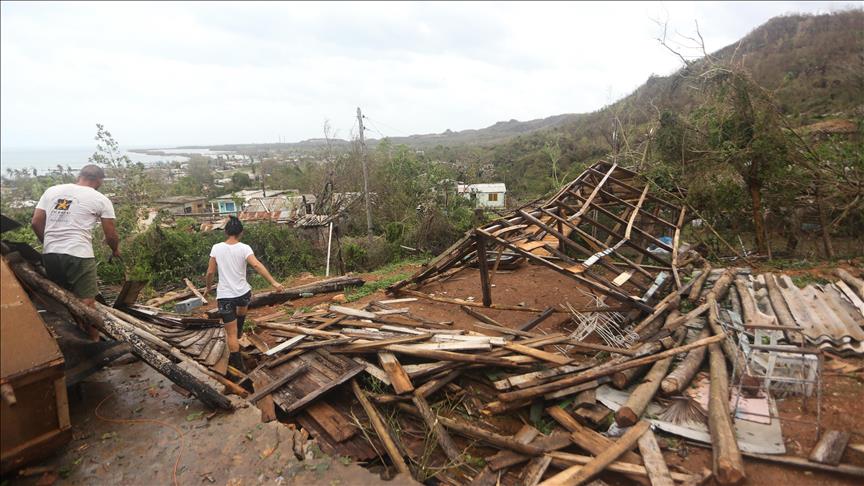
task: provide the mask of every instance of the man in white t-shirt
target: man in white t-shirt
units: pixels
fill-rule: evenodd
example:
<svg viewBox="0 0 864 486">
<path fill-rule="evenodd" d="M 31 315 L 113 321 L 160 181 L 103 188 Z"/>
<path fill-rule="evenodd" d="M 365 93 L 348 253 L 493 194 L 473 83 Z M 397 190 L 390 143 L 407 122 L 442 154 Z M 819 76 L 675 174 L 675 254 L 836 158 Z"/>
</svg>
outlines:
<svg viewBox="0 0 864 486">
<path fill-rule="evenodd" d="M 98 288 L 95 257 L 92 244 L 92 229 L 101 222 L 107 243 L 116 258 L 120 256 L 119 241 L 115 226 L 115 213 L 111 200 L 97 191 L 106 176 L 103 169 L 93 164 L 82 167 L 76 183 L 62 184 L 50 187 L 42 195 L 35 209 L 30 225 L 43 245 L 43 261 L 48 277 L 57 284 L 71 291 L 88 306 L 95 306 L 95 298 L 99 293 Z M 84 324 L 85 329 L 92 338 L 98 339 L 98 331 Z"/>
<path fill-rule="evenodd" d="M 217 301 L 218 309 L 221 314 L 226 333 L 226 341 L 229 351 L 229 364 L 245 372 L 245 368 L 240 352 L 239 339 L 242 333 L 246 312 L 251 299 L 251 287 L 246 279 L 247 264 L 251 266 L 279 291 L 284 290 L 283 286 L 273 278 L 267 269 L 255 256 L 250 246 L 240 242 L 244 227 L 238 218 L 231 216 L 225 227 L 226 241 L 212 246 L 206 278 L 205 296 L 209 293 L 218 270 Z"/>
</svg>

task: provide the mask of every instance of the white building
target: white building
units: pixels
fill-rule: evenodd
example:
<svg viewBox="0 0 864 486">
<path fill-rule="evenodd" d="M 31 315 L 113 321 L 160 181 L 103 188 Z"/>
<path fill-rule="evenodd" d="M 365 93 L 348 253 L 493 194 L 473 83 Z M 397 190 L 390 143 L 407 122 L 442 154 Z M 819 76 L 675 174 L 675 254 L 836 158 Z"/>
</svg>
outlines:
<svg viewBox="0 0 864 486">
<path fill-rule="evenodd" d="M 505 208 L 506 185 L 503 183 L 486 183 L 484 184 L 457 184 L 457 194 L 473 201 L 475 207 L 498 208 Z"/>
</svg>

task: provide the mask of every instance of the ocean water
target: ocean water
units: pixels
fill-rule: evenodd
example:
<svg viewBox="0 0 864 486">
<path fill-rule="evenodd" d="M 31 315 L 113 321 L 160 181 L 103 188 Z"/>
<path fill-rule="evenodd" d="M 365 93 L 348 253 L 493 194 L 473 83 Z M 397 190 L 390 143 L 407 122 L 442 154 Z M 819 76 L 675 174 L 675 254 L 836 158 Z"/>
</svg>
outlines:
<svg viewBox="0 0 864 486">
<path fill-rule="evenodd" d="M 71 148 L 31 149 L 10 149 L 4 148 L 0 149 L 0 166 L 4 175 L 7 169 L 21 169 L 34 168 L 41 174 L 56 168 L 58 164 L 64 167 L 68 166 L 73 169 L 77 169 L 88 163 L 88 159 L 95 151 L 95 147 L 75 147 Z M 133 161 L 148 164 L 163 162 L 182 162 L 188 160 L 188 157 L 173 153 L 161 155 L 153 155 L 130 152 L 123 150 Z M 166 149 L 172 151 L 176 149 Z"/>
</svg>

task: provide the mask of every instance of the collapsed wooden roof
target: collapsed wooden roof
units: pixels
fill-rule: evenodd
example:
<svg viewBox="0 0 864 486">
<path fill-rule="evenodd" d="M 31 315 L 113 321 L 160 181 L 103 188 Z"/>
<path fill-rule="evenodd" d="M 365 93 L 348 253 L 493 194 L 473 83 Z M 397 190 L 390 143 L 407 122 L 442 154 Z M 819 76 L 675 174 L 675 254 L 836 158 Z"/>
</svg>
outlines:
<svg viewBox="0 0 864 486">
<path fill-rule="evenodd" d="M 624 306 L 648 313 L 653 311 L 652 302 L 661 296 L 670 280 L 679 288 L 681 284 L 677 271 L 678 241 L 686 209 L 651 194 L 649 187 L 637 174 L 614 163 L 598 162 L 588 168 L 577 178 L 560 189 L 557 194 L 535 209 L 517 209 L 506 216 L 473 230 L 413 276 L 392 286 L 389 290 L 415 289 L 468 266 L 478 265 L 484 306 L 491 306 L 493 298 L 488 272 L 497 270 L 501 262 L 528 262 L 545 266 L 570 278 L 593 293 L 608 297 Z"/>
</svg>

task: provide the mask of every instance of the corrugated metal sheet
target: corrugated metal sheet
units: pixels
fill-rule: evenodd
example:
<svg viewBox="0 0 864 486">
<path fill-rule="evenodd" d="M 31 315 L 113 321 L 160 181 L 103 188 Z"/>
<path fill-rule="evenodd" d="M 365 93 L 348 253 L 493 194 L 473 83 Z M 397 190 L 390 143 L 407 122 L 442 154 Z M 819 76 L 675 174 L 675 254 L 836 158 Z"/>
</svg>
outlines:
<svg viewBox="0 0 864 486">
<path fill-rule="evenodd" d="M 807 341 L 823 349 L 830 349 L 845 353 L 864 354 L 864 315 L 835 283 L 822 286 L 810 285 L 800 290 L 786 274 L 774 279 L 796 323 L 802 329 Z"/>
</svg>

